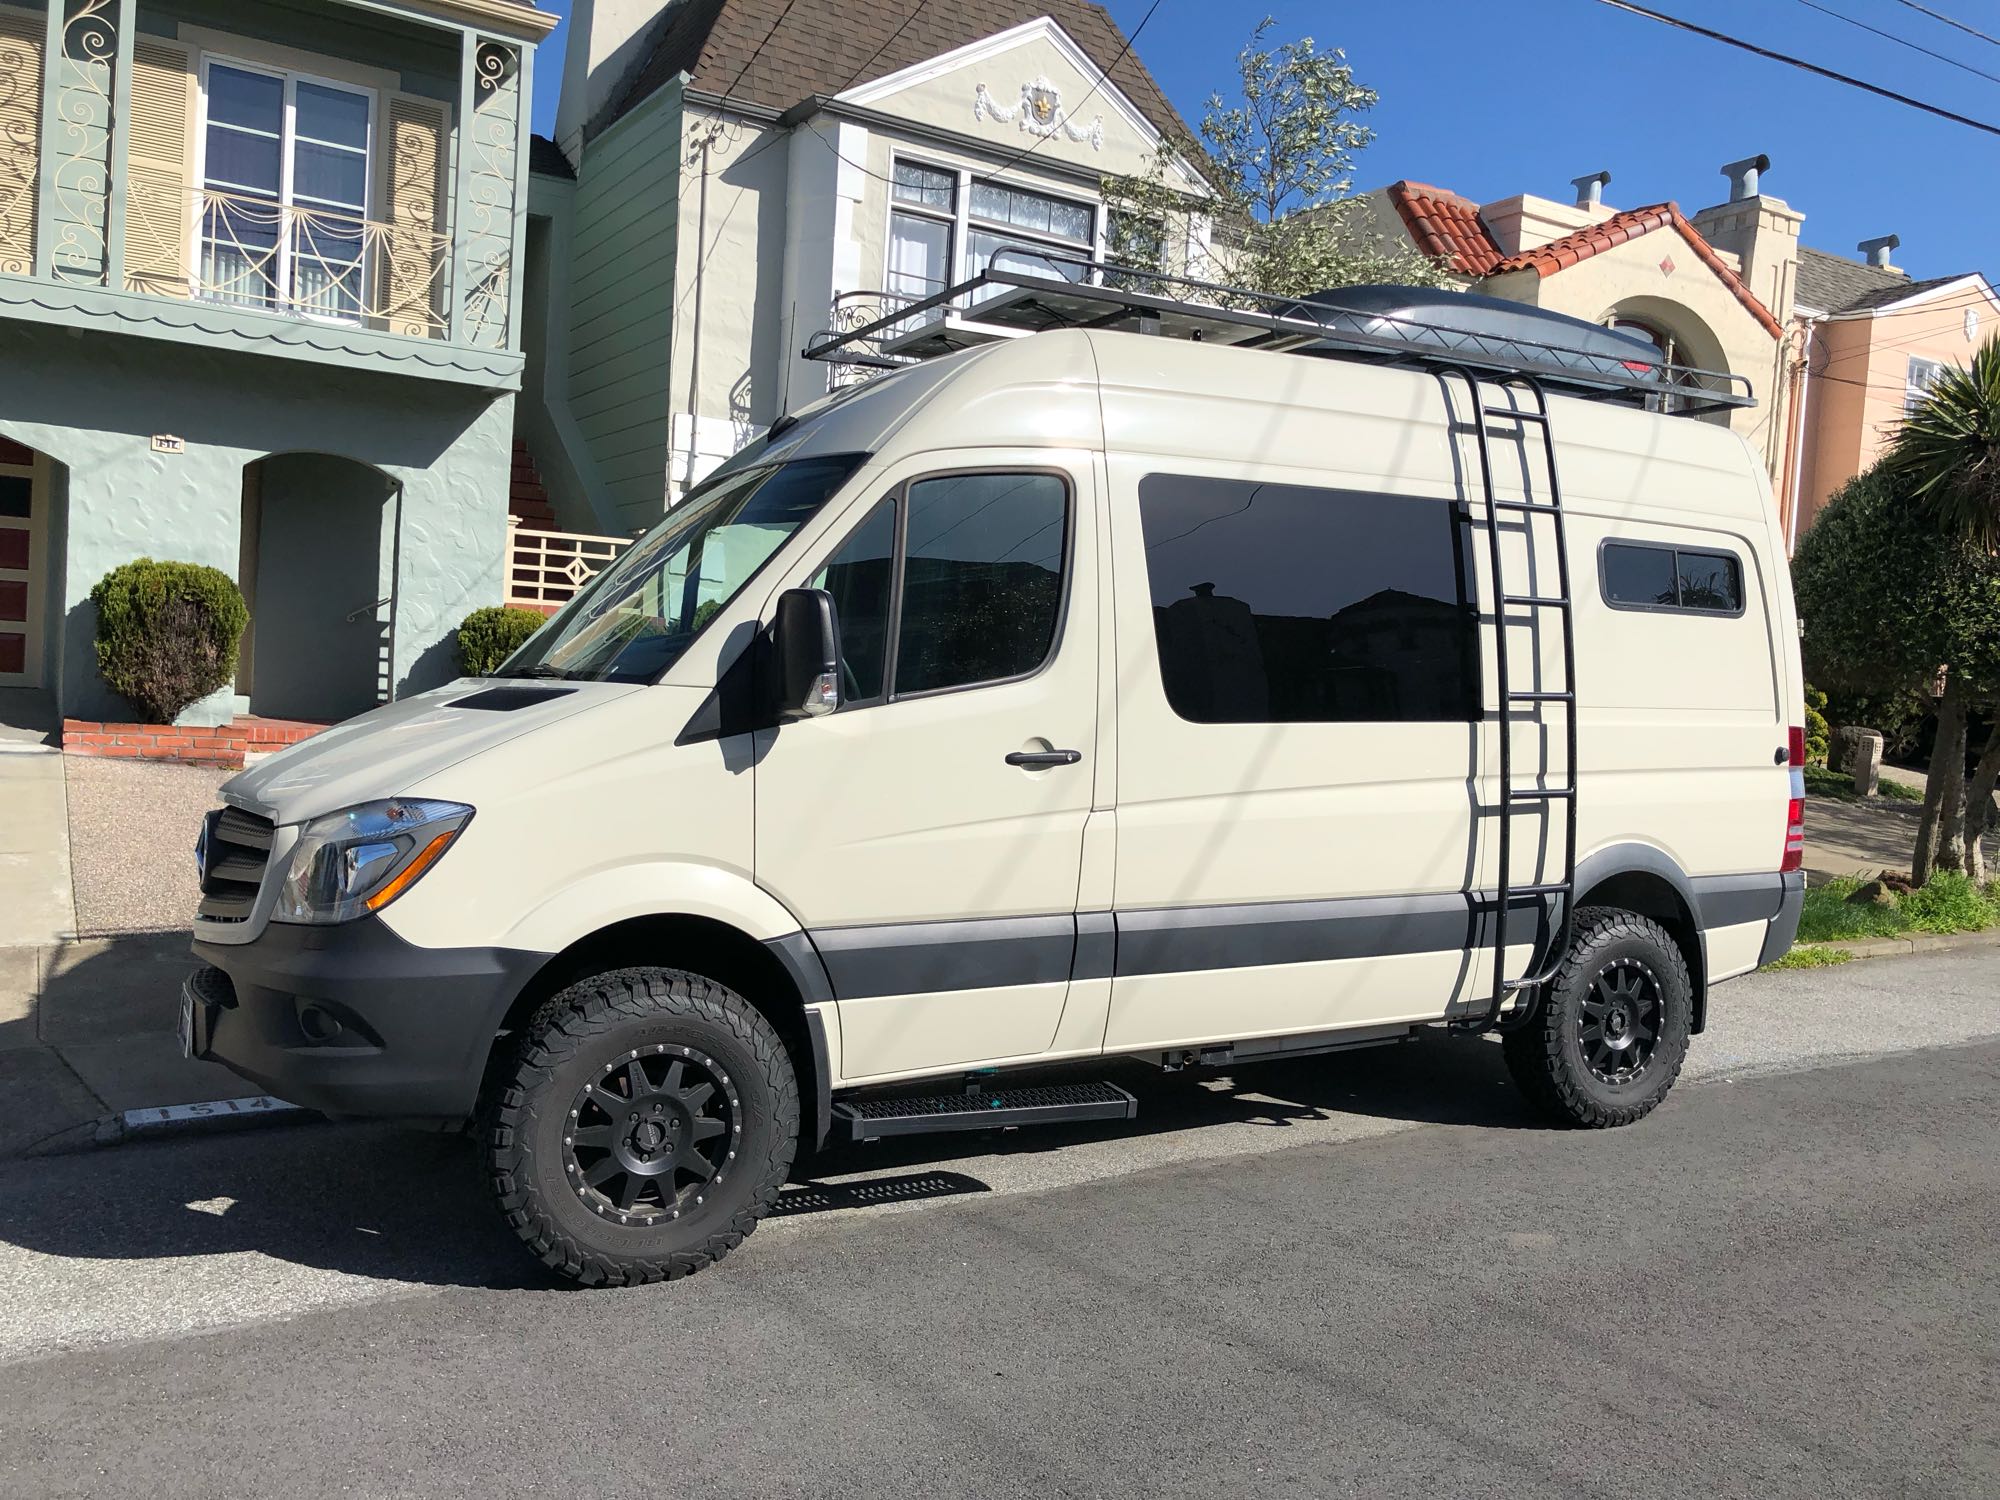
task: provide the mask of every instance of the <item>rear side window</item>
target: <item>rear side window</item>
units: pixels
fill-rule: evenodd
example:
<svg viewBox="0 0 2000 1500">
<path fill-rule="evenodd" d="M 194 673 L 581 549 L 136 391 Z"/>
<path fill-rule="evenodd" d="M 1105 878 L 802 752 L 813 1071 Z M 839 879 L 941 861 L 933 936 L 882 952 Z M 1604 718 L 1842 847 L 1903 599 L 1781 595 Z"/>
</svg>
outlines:
<svg viewBox="0 0 2000 1500">
<path fill-rule="evenodd" d="M 1605 542 L 1600 551 L 1600 574 L 1605 601 L 1614 607 L 1728 615 L 1740 615 L 1745 607 L 1741 563 L 1733 553 L 1621 542 Z"/>
<path fill-rule="evenodd" d="M 1179 717 L 1197 723 L 1471 721 L 1479 708 L 1476 618 L 1468 597 L 1460 524 L 1450 502 L 1352 491 L 1158 474 L 1141 479 L 1139 501 L 1156 638 L 1166 699 Z"/>
<path fill-rule="evenodd" d="M 972 473 L 919 480 L 877 504 L 809 582 L 833 595 L 839 625 L 845 706 L 859 707 L 897 697 L 1007 680 L 1033 674 L 1047 659 L 1056 643 L 1068 544 L 1069 490 L 1063 478 L 1049 473 Z"/>
</svg>

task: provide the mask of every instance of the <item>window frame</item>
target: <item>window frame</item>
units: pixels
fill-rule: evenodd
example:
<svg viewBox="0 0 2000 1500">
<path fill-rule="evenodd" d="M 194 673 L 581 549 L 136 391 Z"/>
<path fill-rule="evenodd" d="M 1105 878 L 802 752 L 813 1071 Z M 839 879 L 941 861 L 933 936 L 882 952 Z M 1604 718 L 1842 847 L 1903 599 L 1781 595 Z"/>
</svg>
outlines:
<svg viewBox="0 0 2000 1500">
<path fill-rule="evenodd" d="M 996 464 L 951 467 L 915 473 L 873 496 L 827 550 L 800 575 L 804 587 L 835 560 L 885 501 L 895 504 L 887 626 L 881 691 L 867 699 L 842 700 L 837 713 L 930 699 L 1032 680 L 1050 670 L 1064 643 L 1075 577 L 1075 542 L 1078 524 L 1077 486 L 1074 474 L 1059 466 Z M 983 475 L 1055 477 L 1064 491 L 1064 524 L 1060 559 L 1061 575 L 1054 629 L 1043 657 L 1032 670 L 1003 677 L 901 693 L 895 686 L 902 630 L 910 491 L 915 485 L 934 480 L 973 477 Z"/>
<path fill-rule="evenodd" d="M 201 269 L 206 241 L 203 229 L 207 184 L 210 80 L 211 64 L 279 80 L 283 86 L 279 155 L 278 207 L 284 217 L 299 209 L 295 191 L 297 132 L 297 84 L 303 83 L 363 97 L 367 110 L 366 138 L 360 152 L 363 164 L 362 203 L 356 219 L 361 245 L 354 297 L 358 308 L 353 317 L 306 311 L 299 303 L 294 278 L 292 236 L 281 231 L 277 251 L 276 291 L 271 306 L 244 310 L 282 313 L 331 327 L 366 327 L 369 322 L 372 260 L 366 227 L 373 221 L 379 183 L 375 159 L 381 130 L 380 90 L 280 64 L 251 61 L 227 52 L 202 50 L 198 57 L 192 178 L 190 278 L 198 300 L 212 300 Z M 336 210 L 307 207 L 303 211 L 341 217 Z"/>
<path fill-rule="evenodd" d="M 1747 612 L 1750 591 L 1748 571 L 1740 554 L 1724 546 L 1683 546 L 1673 543 L 1612 536 L 1603 538 L 1597 546 L 1597 568 L 1601 601 L 1609 608 L 1620 611 L 1727 619 L 1742 618 Z M 1677 599 L 1680 592 L 1681 574 L 1677 559 L 1683 555 L 1727 560 L 1734 565 L 1739 597 L 1733 611 L 1680 604 L 1652 604 L 1614 600 L 1609 591 L 1607 553 L 1615 547 L 1667 552 L 1675 558 L 1674 572 Z"/>
<path fill-rule="evenodd" d="M 968 278 L 971 235 L 975 227 L 983 231 L 1004 234 L 1009 241 L 1030 244 L 1087 260 L 1102 259 L 1108 222 L 1107 208 L 1102 199 L 1053 191 L 1039 184 L 996 175 L 987 170 L 949 162 L 896 146 L 891 151 L 883 226 L 882 291 L 891 295 L 889 258 L 893 243 L 893 221 L 898 214 L 907 214 L 950 225 L 945 289 Z M 1088 241 L 1069 241 L 1022 230 L 971 214 L 971 191 L 974 181 L 1085 207 L 1091 212 L 1092 226 Z M 956 180 L 951 213 L 897 199 L 895 191 L 895 170 L 900 163 L 951 176 Z M 976 303 L 970 308 L 951 307 L 951 316 L 977 323 Z"/>
<path fill-rule="evenodd" d="M 1904 400 L 1904 415 L 1912 414 L 1945 375 L 1948 366 L 1946 361 L 1913 354 L 1908 356 Z M 1920 368 L 1928 372 L 1928 380 L 1920 379 Z"/>
</svg>

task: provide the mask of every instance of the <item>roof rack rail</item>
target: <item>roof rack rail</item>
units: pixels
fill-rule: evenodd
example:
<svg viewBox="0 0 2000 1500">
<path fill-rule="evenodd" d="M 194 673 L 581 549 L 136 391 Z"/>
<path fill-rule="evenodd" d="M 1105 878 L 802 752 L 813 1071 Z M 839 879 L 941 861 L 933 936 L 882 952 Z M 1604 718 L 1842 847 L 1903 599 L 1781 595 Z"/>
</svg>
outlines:
<svg viewBox="0 0 2000 1500">
<path fill-rule="evenodd" d="M 1430 368 L 1473 369 L 1534 377 L 1563 394 L 1633 404 L 1685 416 L 1755 405 L 1747 377 L 1671 364 L 1645 340 L 1549 311 L 1476 294 L 1394 286 L 1351 287 L 1306 298 L 1285 297 L 1031 247 L 1002 246 L 978 275 L 922 298 L 861 292 L 835 310 L 839 321 L 857 325 L 814 335 L 801 357 L 861 371 L 895 369 L 982 344 L 1061 327 L 1118 330 L 1286 353 Z"/>
</svg>

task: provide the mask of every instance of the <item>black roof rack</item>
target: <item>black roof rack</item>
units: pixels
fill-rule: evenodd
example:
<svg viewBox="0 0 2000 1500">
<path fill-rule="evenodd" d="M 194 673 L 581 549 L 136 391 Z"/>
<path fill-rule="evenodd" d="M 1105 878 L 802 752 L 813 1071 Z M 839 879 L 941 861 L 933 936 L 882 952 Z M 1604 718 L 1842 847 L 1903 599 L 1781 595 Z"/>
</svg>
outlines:
<svg viewBox="0 0 2000 1500">
<path fill-rule="evenodd" d="M 1554 391 L 1690 416 L 1756 404 L 1746 377 L 1668 364 L 1657 347 L 1642 339 L 1532 306 L 1474 294 L 1401 286 L 1359 286 L 1302 298 L 1283 297 L 1028 247 L 1006 246 L 973 278 L 918 300 L 867 292 L 861 318 L 846 309 L 852 328 L 818 334 L 802 352 L 803 357 L 858 369 L 893 369 L 999 339 L 1058 328 L 1110 329 L 1309 356 L 1533 376 Z"/>
</svg>

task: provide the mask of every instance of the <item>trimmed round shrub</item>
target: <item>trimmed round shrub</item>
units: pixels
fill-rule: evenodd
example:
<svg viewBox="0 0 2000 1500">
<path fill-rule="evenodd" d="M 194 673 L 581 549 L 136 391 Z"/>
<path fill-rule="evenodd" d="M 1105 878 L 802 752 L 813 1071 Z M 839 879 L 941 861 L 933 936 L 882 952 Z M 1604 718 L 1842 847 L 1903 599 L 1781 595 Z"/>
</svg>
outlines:
<svg viewBox="0 0 2000 1500">
<path fill-rule="evenodd" d="M 535 610 L 512 606 L 475 609 L 461 624 L 457 636 L 461 673 L 470 676 L 489 676 L 546 622 L 544 616 Z"/>
<path fill-rule="evenodd" d="M 112 689 L 135 704 L 146 722 L 172 723 L 187 706 L 230 684 L 235 672 L 240 641 L 250 616 L 237 583 L 221 570 L 202 565 L 142 558 L 111 570 L 90 592 L 97 611 L 96 652 L 101 675 Z"/>
</svg>

